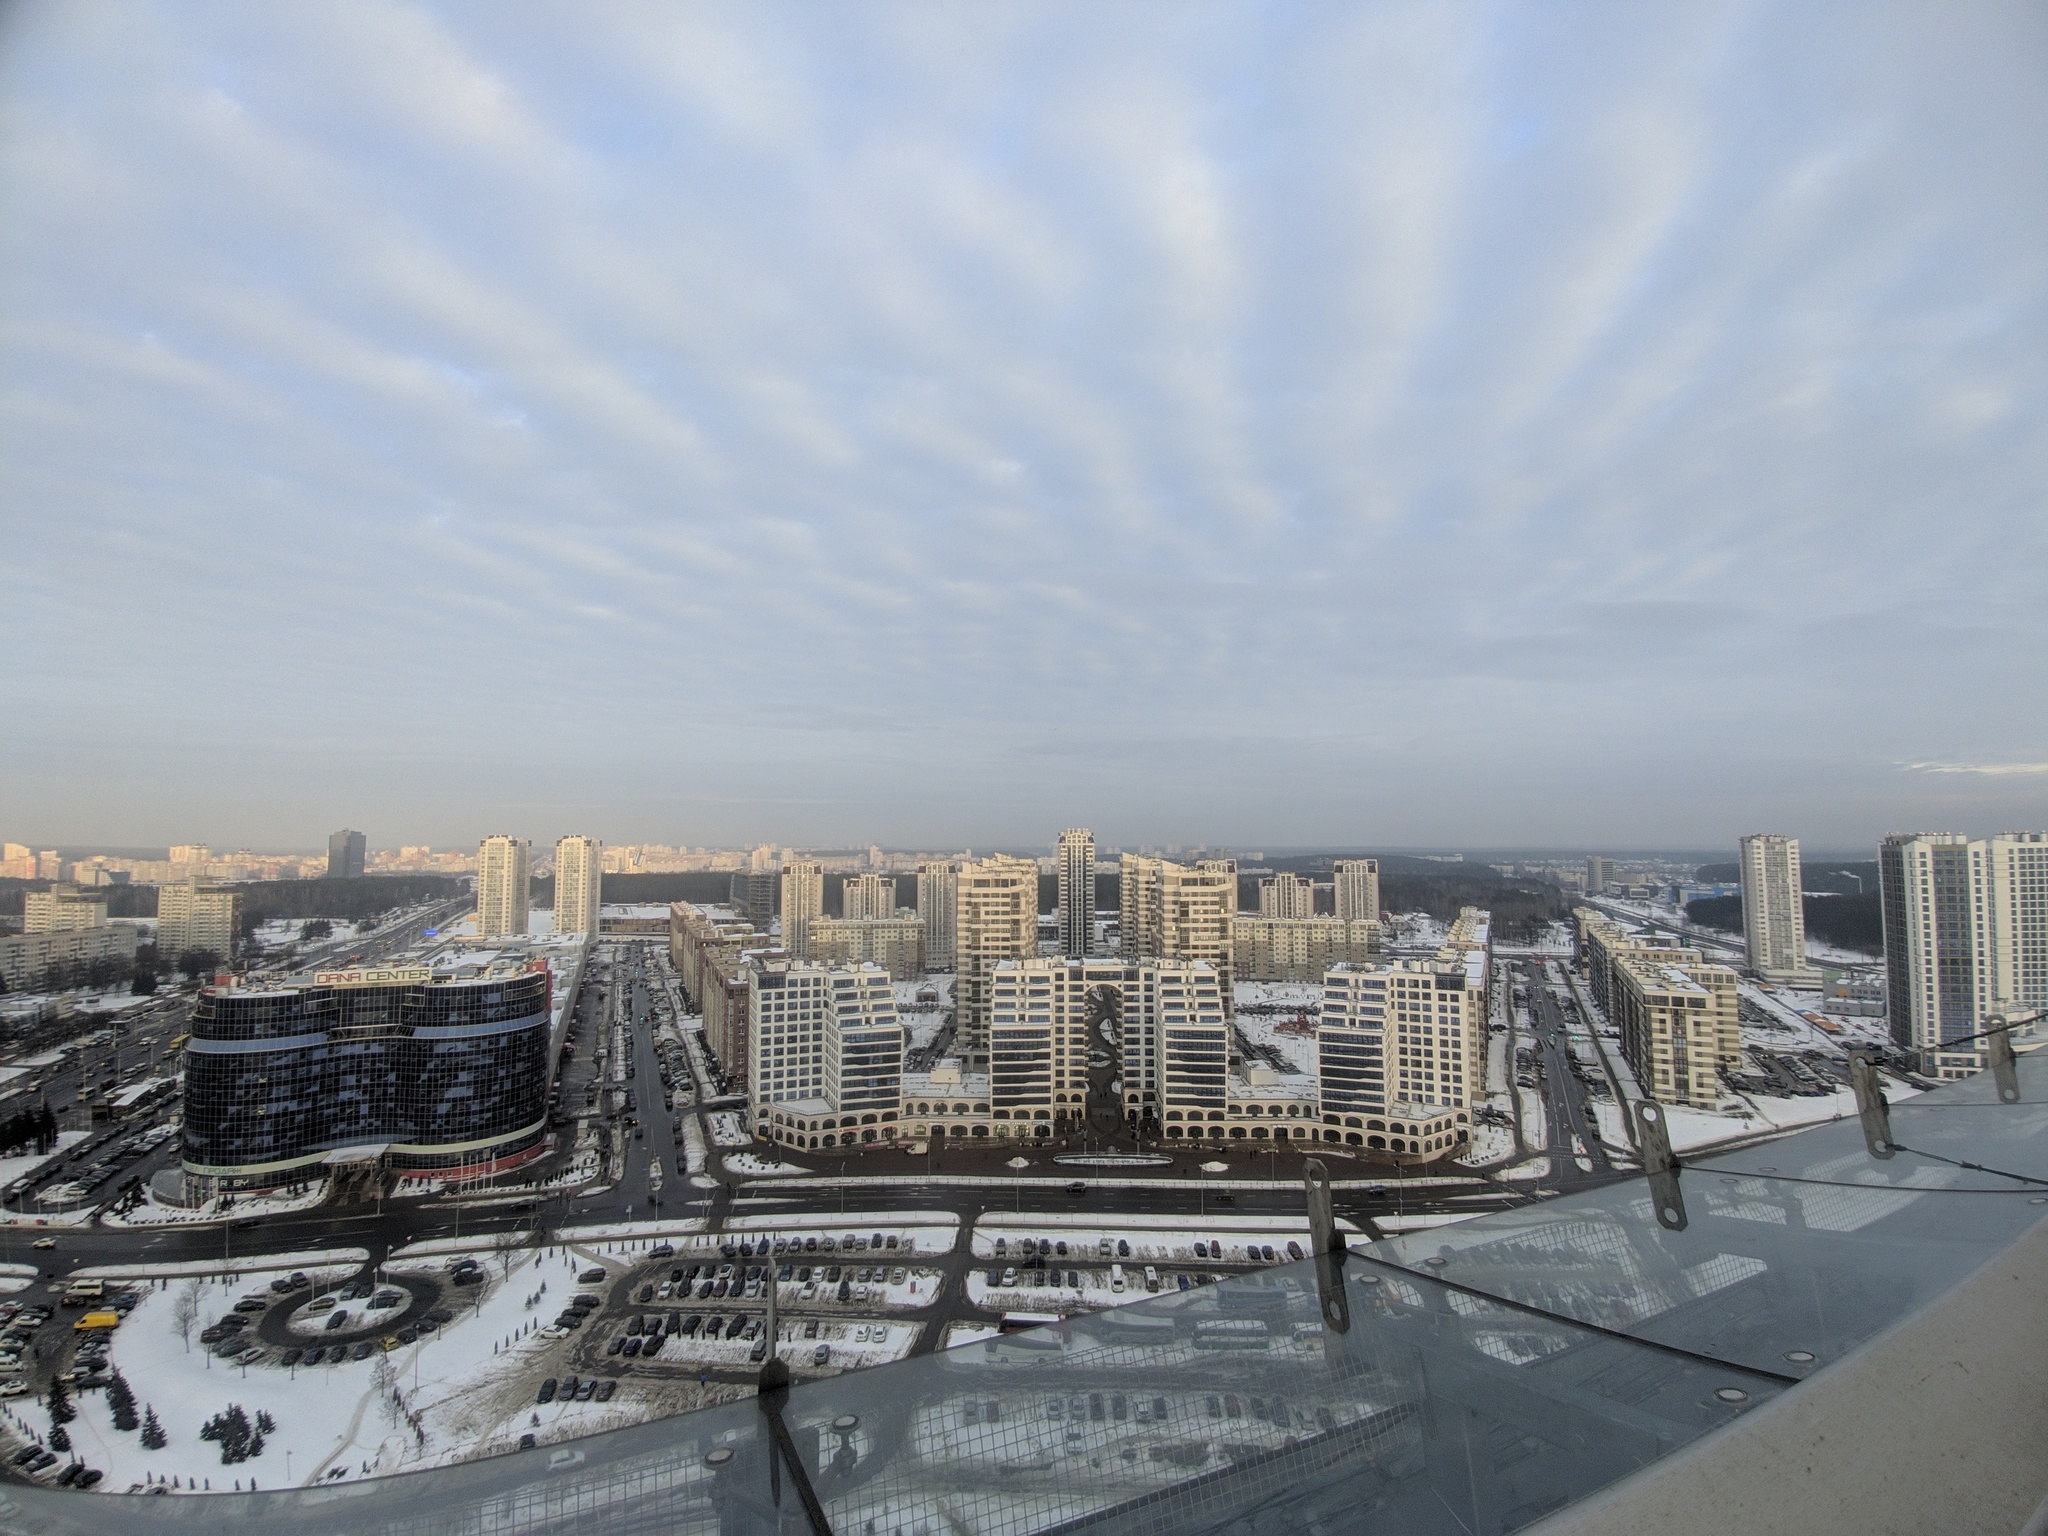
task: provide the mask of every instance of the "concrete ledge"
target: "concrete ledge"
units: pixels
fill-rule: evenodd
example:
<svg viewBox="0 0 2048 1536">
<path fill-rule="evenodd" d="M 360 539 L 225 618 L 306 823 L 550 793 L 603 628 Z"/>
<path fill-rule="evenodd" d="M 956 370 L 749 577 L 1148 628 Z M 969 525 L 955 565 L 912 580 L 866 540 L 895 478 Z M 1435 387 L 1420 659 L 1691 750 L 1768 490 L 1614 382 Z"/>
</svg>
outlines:
<svg viewBox="0 0 2048 1536">
<path fill-rule="evenodd" d="M 2042 1222 L 1990 1262 L 1916 1314 L 1767 1405 L 1616 1485 L 1524 1529 L 1531 1536 L 1725 1536 L 1729 1533 L 1798 1533 L 1802 1536 L 2015 1536 L 2030 1522 L 2048 1489 L 2048 1236 L 2048 1222 Z"/>
</svg>

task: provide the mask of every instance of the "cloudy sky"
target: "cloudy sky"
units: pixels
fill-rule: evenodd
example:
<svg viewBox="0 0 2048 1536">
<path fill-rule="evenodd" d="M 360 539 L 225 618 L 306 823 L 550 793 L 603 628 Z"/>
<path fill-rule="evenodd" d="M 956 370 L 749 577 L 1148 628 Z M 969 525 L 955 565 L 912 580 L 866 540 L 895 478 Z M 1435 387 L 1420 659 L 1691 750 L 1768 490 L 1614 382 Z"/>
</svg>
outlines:
<svg viewBox="0 0 2048 1536">
<path fill-rule="evenodd" d="M 312 845 L 346 822 L 381 844 L 585 830 L 618 840 L 1019 844 L 1087 823 L 1104 839 L 1274 844 L 1714 846 L 1764 826 L 1844 849 L 1901 826 L 1981 830 L 2048 822 L 2048 434 L 2043 428 L 2048 328 L 2048 12 L 2033 4 L 1026 5 L 63 4 L 13 5 L 0 23 L 1 835 L 26 842 Z"/>
</svg>

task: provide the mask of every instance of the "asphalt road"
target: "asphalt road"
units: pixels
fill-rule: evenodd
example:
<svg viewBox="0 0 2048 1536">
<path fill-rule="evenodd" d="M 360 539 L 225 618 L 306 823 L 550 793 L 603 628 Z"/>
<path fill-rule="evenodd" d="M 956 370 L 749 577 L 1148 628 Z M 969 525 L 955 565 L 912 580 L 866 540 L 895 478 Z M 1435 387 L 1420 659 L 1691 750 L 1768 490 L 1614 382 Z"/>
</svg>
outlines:
<svg viewBox="0 0 2048 1536">
<path fill-rule="evenodd" d="M 1567 1021 L 1550 991 L 1541 961 L 1528 961 L 1523 964 L 1546 1100 L 1547 1151 L 1552 1160 L 1552 1174 L 1546 1185 L 1560 1192 L 1612 1182 L 1617 1175 L 1604 1151 L 1587 1091 L 1572 1069 Z M 1591 1163 L 1590 1171 L 1579 1167 L 1581 1157 Z"/>
</svg>

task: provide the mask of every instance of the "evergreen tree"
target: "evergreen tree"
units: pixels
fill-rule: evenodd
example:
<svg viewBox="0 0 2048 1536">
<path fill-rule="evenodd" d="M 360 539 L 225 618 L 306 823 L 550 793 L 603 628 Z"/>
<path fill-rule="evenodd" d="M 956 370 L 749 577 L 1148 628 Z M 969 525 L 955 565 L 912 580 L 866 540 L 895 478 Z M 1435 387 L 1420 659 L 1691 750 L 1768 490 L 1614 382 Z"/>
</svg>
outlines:
<svg viewBox="0 0 2048 1536">
<path fill-rule="evenodd" d="M 272 1416 L 265 1410 L 259 1410 L 256 1419 L 256 1427 L 259 1434 L 268 1435 L 275 1433 L 277 1426 Z"/>
<path fill-rule="evenodd" d="M 113 1372 L 107 1388 L 107 1399 L 114 1428 L 121 1431 L 134 1431 L 138 1426 L 135 1398 L 131 1388 L 117 1367 Z"/>
<path fill-rule="evenodd" d="M 57 1424 L 52 1429 L 48 1437 L 48 1445 L 50 1449 L 60 1452 L 69 1452 L 71 1444 L 68 1432 L 62 1424 Z"/>
<path fill-rule="evenodd" d="M 60 1426 L 76 1418 L 76 1410 L 70 1399 L 68 1390 L 62 1381 L 53 1381 L 46 1396 L 46 1406 L 52 1425 Z"/>
<path fill-rule="evenodd" d="M 141 1431 L 141 1443 L 145 1449 L 156 1450 L 164 1448 L 167 1443 L 167 1438 L 152 1406 L 146 1406 Z"/>
</svg>

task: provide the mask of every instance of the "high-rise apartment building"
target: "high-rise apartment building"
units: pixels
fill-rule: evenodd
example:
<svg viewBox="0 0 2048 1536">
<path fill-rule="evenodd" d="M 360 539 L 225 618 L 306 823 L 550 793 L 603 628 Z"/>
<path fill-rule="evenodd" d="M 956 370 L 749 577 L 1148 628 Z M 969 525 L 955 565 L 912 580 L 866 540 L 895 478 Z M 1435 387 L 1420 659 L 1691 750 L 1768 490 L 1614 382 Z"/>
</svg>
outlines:
<svg viewBox="0 0 2048 1536">
<path fill-rule="evenodd" d="M 0 846 L 0 878 L 33 879 L 37 877 L 37 862 L 33 850 L 26 845 L 10 842 Z"/>
<path fill-rule="evenodd" d="M 1989 891 L 1987 906 L 1994 933 L 1992 960 L 1994 1001 L 2007 1013 L 2048 1008 L 2048 831 L 2000 833 L 1989 840 L 1987 871 Z"/>
<path fill-rule="evenodd" d="M 894 1139 L 900 1120 L 905 1033 L 899 1021 L 888 976 L 876 967 L 838 968 L 790 960 L 767 959 L 750 971 L 750 1047 L 748 1051 L 748 1094 L 756 1133 L 785 1145 L 808 1148 L 866 1144 Z"/>
<path fill-rule="evenodd" d="M 366 859 L 366 838 L 364 833 L 351 829 L 344 829 L 330 834 L 325 877 L 331 879 L 356 878 L 364 875 Z"/>
<path fill-rule="evenodd" d="M 730 881 L 730 904 L 759 931 L 767 931 L 773 921 L 779 884 L 779 871 L 766 867 L 753 867 L 748 870 L 734 873 Z M 759 865 L 760 850 L 755 850 L 755 864 Z"/>
<path fill-rule="evenodd" d="M 203 844 L 195 845 L 172 845 L 168 851 L 168 860 L 174 865 L 203 865 L 211 860 L 210 846 Z"/>
<path fill-rule="evenodd" d="M 1721 1075 L 1742 1068 L 1736 972 L 1708 961 L 1700 950 L 1683 947 L 1659 935 L 1630 933 L 1593 908 L 1574 909 L 1580 961 L 1588 975 L 1594 999 L 1619 1034 L 1623 1052 L 1646 1095 L 1666 1104 L 1679 1103 L 1710 1110 L 1720 1107 Z"/>
<path fill-rule="evenodd" d="M 1166 860 L 1125 854 L 1120 862 L 1122 954 L 1129 959 L 1159 958 L 1205 962 L 1215 968 L 1227 1010 L 1233 1009 L 1234 953 L 1233 921 L 1237 902 L 1237 874 L 1234 860 L 1203 860 L 1190 867 Z"/>
<path fill-rule="evenodd" d="M 1057 845 L 1057 922 L 1060 953 L 1070 958 L 1085 958 L 1092 952 L 1095 920 L 1095 843 L 1091 830 L 1075 828 L 1062 831 Z"/>
<path fill-rule="evenodd" d="M 26 892 L 24 899 L 24 933 L 35 933 L 83 930 L 107 926 L 107 901 L 69 884 L 57 884 L 46 890 Z"/>
<path fill-rule="evenodd" d="M 1170 1138 L 1202 1137 L 1210 1120 L 1223 1127 L 1228 1114 L 1232 1040 L 1229 1006 L 1222 979 L 1214 967 L 1204 962 L 1142 962 L 1132 965 L 1121 991 L 1121 1075 L 1126 1119 L 1159 1125 Z"/>
<path fill-rule="evenodd" d="M 557 934 L 579 933 L 595 935 L 600 931 L 602 901 L 603 845 L 599 839 L 583 835 L 570 835 L 559 839 L 555 851 L 553 928 Z"/>
<path fill-rule="evenodd" d="M 1596 854 L 1586 858 L 1586 888 L 1589 895 L 1602 894 L 1613 880 L 1613 862 L 1610 857 Z"/>
<path fill-rule="evenodd" d="M 781 874 L 782 935 L 784 949 L 796 960 L 809 960 L 811 923 L 823 914 L 824 877 L 821 864 L 808 860 L 791 860 L 784 863 Z"/>
<path fill-rule="evenodd" d="M 847 876 L 842 887 L 842 917 L 849 920 L 877 918 L 894 918 L 897 906 L 894 876 L 875 873 Z"/>
<path fill-rule="evenodd" d="M 1893 1044 L 1919 1054 L 1924 1072 L 1944 1077 L 1962 1077 L 1982 1069 L 1987 1059 L 1979 1035 L 1996 1015 L 2009 1017 L 2048 1005 L 2048 833 L 2015 832 L 1975 841 L 1956 833 L 1896 834 L 1885 838 L 1878 849 L 1889 1024 Z"/>
<path fill-rule="evenodd" d="M 1378 863 L 1376 859 L 1341 859 L 1334 862 L 1335 890 L 1335 914 L 1339 919 L 1378 923 L 1382 914 Z"/>
<path fill-rule="evenodd" d="M 1036 861 L 998 855 L 962 866 L 956 877 L 955 960 L 958 977 L 955 985 L 956 1027 L 961 1049 L 974 1067 L 986 1065 L 994 970 L 1002 962 L 1036 957 L 1038 910 L 1038 867 Z"/>
<path fill-rule="evenodd" d="M 158 887 L 157 951 L 162 962 L 175 967 L 188 952 L 212 953 L 223 964 L 232 956 L 239 933 L 242 905 L 242 894 L 192 876 L 182 881 L 163 884 Z"/>
<path fill-rule="evenodd" d="M 1368 963 L 1380 952 L 1381 928 L 1377 921 L 1321 916 L 1290 918 L 1241 915 L 1233 920 L 1233 973 L 1236 980 L 1316 982 L 1334 965 Z"/>
<path fill-rule="evenodd" d="M 1266 918 L 1285 919 L 1308 918 L 1315 916 L 1315 890 L 1313 881 L 1291 873 L 1283 873 L 1258 882 L 1258 915 Z"/>
<path fill-rule="evenodd" d="M 1776 834 L 1753 834 L 1740 838 L 1740 869 L 1743 915 L 1749 967 L 1765 981 L 1780 985 L 1817 986 L 1822 978 L 1806 962 L 1799 840 Z"/>
<path fill-rule="evenodd" d="M 919 864 L 917 879 L 917 911 L 924 927 L 924 965 L 932 970 L 951 970 L 955 963 L 955 932 L 958 868 L 952 861 L 927 861 Z"/>
<path fill-rule="evenodd" d="M 478 936 L 484 939 L 508 936 L 524 937 L 528 934 L 531 873 L 531 842 L 506 835 L 491 835 L 479 844 L 477 881 L 478 913 Z"/>
</svg>

